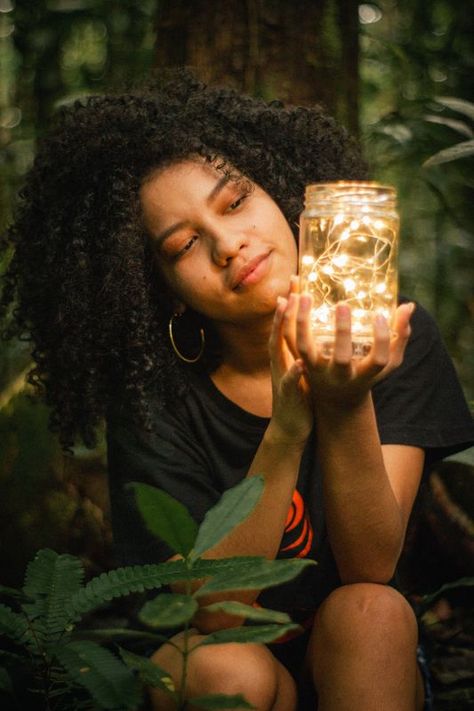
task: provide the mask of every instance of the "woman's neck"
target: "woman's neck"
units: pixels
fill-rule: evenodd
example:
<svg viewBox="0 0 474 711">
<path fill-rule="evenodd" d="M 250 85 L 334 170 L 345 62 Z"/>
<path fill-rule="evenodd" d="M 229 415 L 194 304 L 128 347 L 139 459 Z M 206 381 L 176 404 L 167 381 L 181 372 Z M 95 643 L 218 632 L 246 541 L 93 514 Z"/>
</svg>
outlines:
<svg viewBox="0 0 474 711">
<path fill-rule="evenodd" d="M 272 390 L 268 343 L 271 327 L 271 321 L 266 324 L 237 328 L 232 326 L 219 329 L 219 333 L 222 346 L 222 359 L 220 364 L 210 376 L 216 386 L 226 397 L 245 410 L 261 417 L 270 417 L 272 408 Z"/>
</svg>

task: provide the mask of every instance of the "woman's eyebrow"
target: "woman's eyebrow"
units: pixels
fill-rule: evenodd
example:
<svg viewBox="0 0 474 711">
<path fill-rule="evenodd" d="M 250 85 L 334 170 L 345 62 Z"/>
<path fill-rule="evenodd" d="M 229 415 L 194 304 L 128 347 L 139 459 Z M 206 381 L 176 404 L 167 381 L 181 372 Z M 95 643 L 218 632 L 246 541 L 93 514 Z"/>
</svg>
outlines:
<svg viewBox="0 0 474 711">
<path fill-rule="evenodd" d="M 208 196 L 206 200 L 207 203 L 211 203 L 230 180 L 231 178 L 229 174 L 222 176 L 218 181 Z"/>
<path fill-rule="evenodd" d="M 175 232 L 190 225 L 189 221 L 181 221 L 169 227 L 162 232 L 155 236 L 154 235 L 153 241 L 156 247 L 160 247 L 163 242 Z M 217 196 L 231 179 L 229 175 L 223 175 L 218 181 L 213 188 L 206 199 L 206 203 L 211 203 Z"/>
</svg>

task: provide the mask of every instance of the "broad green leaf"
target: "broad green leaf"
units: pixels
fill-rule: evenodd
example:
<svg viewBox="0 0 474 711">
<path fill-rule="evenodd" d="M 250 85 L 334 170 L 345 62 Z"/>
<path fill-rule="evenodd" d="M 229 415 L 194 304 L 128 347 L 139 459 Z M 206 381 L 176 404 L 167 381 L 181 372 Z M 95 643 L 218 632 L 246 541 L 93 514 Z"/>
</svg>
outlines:
<svg viewBox="0 0 474 711">
<path fill-rule="evenodd" d="M 241 694 L 235 695 L 212 694 L 198 697 L 193 697 L 190 701 L 194 707 L 218 711 L 222 709 L 257 709 L 247 701 Z"/>
<path fill-rule="evenodd" d="M 293 624 L 280 625 L 270 624 L 271 625 L 247 626 L 242 626 L 233 628 L 223 629 L 205 636 L 203 640 L 196 646 L 206 646 L 211 644 L 238 643 L 270 643 L 282 637 L 290 632 L 296 632 L 302 629 L 299 625 Z"/>
<path fill-rule="evenodd" d="M 176 696 L 174 683 L 168 672 L 162 669 L 147 658 L 132 653 L 122 648 L 119 648 L 120 653 L 123 660 L 128 667 L 138 672 L 140 678 L 144 684 L 160 689 L 173 696 Z"/>
<path fill-rule="evenodd" d="M 193 558 L 199 557 L 206 551 L 213 547 L 226 536 L 249 515 L 256 505 L 262 494 L 264 486 L 263 476 L 252 476 L 244 480 L 224 493 L 218 503 L 208 511 L 199 529 L 191 556 Z"/>
<path fill-rule="evenodd" d="M 249 570 L 243 571 L 236 571 L 236 573 L 219 574 L 209 580 L 196 591 L 195 596 L 201 596 L 213 592 L 219 592 L 231 590 L 259 590 L 284 583 L 300 574 L 306 568 L 316 563 L 312 560 L 296 559 L 270 561 L 262 559 Z"/>
<path fill-rule="evenodd" d="M 421 603 L 422 603 L 423 607 L 428 606 L 435 600 L 449 590 L 454 589 L 465 587 L 474 587 L 474 577 L 464 577 L 452 582 L 447 583 L 442 586 L 436 591 L 434 593 L 423 596 Z"/>
<path fill-rule="evenodd" d="M 129 668 L 110 651 L 90 641 L 75 641 L 63 646 L 59 646 L 54 650 L 56 658 L 67 671 L 74 681 L 87 689 L 100 709 L 135 709 L 141 701 L 141 692 L 137 681 Z"/>
<path fill-rule="evenodd" d="M 469 117 L 470 119 L 474 120 L 474 103 L 455 97 L 435 97 L 436 102 L 452 110 L 462 114 Z"/>
<path fill-rule="evenodd" d="M 171 628 L 181 626 L 192 619 L 199 606 L 197 602 L 192 596 L 175 593 L 162 593 L 152 600 L 147 602 L 140 611 L 138 616 L 141 622 L 153 628 Z"/>
<path fill-rule="evenodd" d="M 184 506 L 164 491 L 143 483 L 132 483 L 128 486 L 134 489 L 138 508 L 148 529 L 151 533 L 164 541 L 176 552 L 186 557 L 190 552 L 194 545 L 199 528 Z"/>
<path fill-rule="evenodd" d="M 462 142 L 438 152 L 432 156 L 423 163 L 423 167 L 428 167 L 464 158 L 474 154 L 474 139 Z"/>
<path fill-rule="evenodd" d="M 221 601 L 206 606 L 201 609 L 210 612 L 223 612 L 227 614 L 244 618 L 250 620 L 262 622 L 277 623 L 282 624 L 291 623 L 291 619 L 288 614 L 281 612 L 258 607 L 254 607 L 237 601 Z"/>
</svg>

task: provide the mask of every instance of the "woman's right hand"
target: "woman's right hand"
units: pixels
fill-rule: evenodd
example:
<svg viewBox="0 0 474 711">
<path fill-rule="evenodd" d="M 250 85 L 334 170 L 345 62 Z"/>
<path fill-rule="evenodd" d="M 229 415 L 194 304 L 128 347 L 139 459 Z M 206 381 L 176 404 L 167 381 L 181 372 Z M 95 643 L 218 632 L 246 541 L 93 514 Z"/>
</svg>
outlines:
<svg viewBox="0 0 474 711">
<path fill-rule="evenodd" d="M 313 418 L 308 385 L 304 376 L 304 368 L 302 360 L 294 357 L 287 344 L 287 335 L 296 330 L 297 301 L 294 293 L 290 293 L 289 298 L 279 297 L 277 307 L 275 312 L 269 346 L 272 380 L 273 402 L 271 422 L 267 433 L 278 441 L 290 444 L 304 445 L 311 431 L 313 424 Z"/>
</svg>

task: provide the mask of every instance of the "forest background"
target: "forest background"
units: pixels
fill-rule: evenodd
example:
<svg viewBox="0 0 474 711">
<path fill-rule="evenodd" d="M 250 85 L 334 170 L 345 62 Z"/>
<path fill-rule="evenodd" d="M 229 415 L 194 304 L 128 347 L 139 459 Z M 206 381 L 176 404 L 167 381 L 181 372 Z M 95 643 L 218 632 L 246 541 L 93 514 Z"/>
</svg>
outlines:
<svg viewBox="0 0 474 711">
<path fill-rule="evenodd" d="M 473 6 L 463 0 L 383 0 L 361 4 L 350 0 L 31 0 L 0 0 L 0 232 L 12 218 L 14 199 L 34 155 L 36 140 L 46 131 L 55 108 L 85 95 L 108 91 L 139 82 L 164 66 L 189 65 L 207 82 L 229 84 L 265 99 L 279 98 L 297 103 L 321 102 L 362 141 L 375 178 L 397 187 L 402 221 L 400 270 L 402 292 L 422 302 L 436 318 L 471 404 L 474 399 L 474 164 L 474 106 L 471 102 L 474 79 Z M 30 363 L 29 343 L 0 343 L 0 552 L 1 583 L 18 586 L 26 564 L 38 548 L 46 546 L 81 556 L 91 574 L 111 566 L 111 543 L 106 485 L 105 454 L 103 444 L 93 451 L 77 446 L 73 456 L 64 454 L 47 428 L 48 408 L 35 401 L 24 382 Z"/>
</svg>

